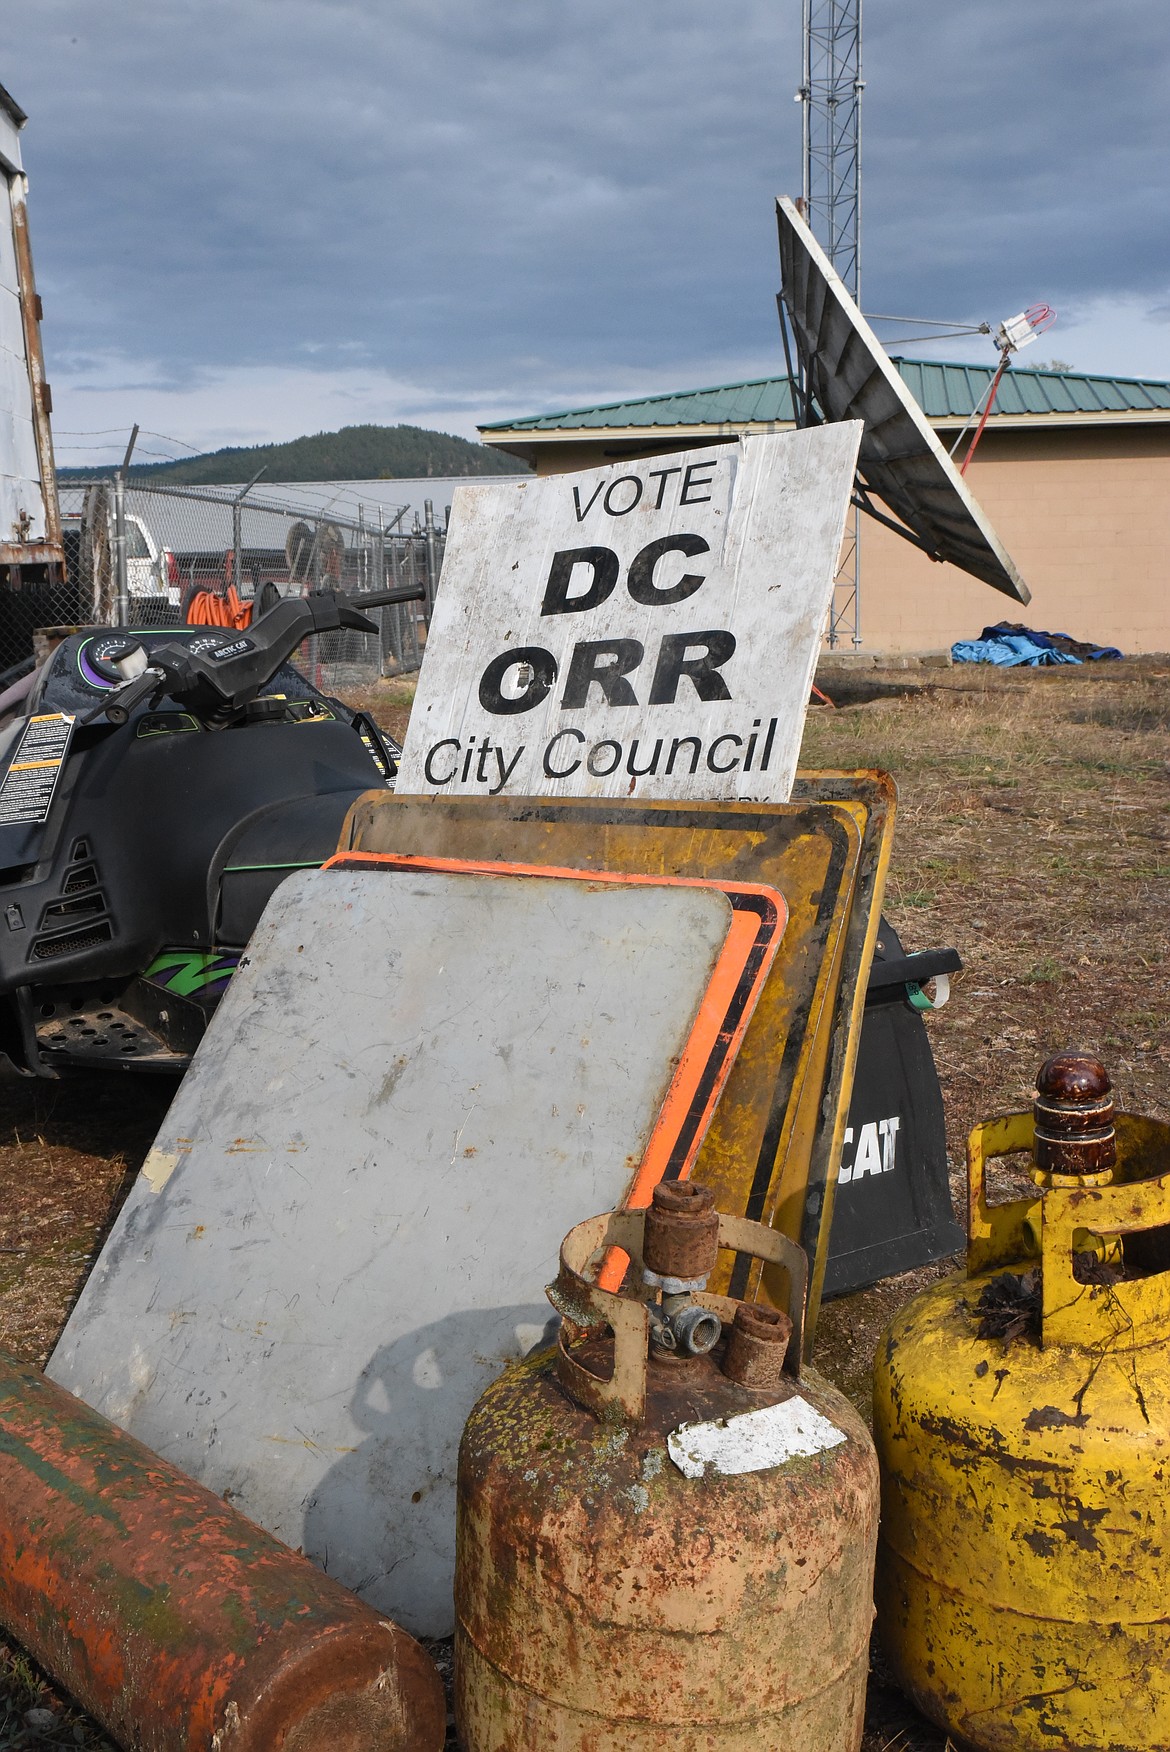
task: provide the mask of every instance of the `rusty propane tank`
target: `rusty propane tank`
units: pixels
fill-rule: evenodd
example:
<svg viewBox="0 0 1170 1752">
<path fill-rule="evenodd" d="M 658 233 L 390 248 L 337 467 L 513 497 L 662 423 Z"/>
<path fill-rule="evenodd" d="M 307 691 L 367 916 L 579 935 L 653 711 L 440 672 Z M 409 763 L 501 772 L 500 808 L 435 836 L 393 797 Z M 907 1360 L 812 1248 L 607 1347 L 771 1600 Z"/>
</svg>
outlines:
<svg viewBox="0 0 1170 1752">
<path fill-rule="evenodd" d="M 687 1183 L 656 1188 L 650 1212 L 617 1212 L 582 1223 L 566 1238 L 551 1299 L 564 1318 L 558 1345 L 509 1370 L 480 1400 L 466 1427 L 460 1455 L 456 1571 L 456 1720 L 467 1752 L 756 1752 L 767 1745 L 791 1752 L 856 1752 L 862 1736 L 877 1503 L 876 1463 L 866 1428 L 846 1400 L 800 1364 L 806 1264 L 799 1247 L 763 1225 L 715 1213 L 709 1190 Z M 786 1285 L 787 1312 L 707 1294 L 703 1287 L 720 1247 L 765 1259 Z M 603 1260 L 610 1282 L 617 1248 L 633 1259 L 621 1295 L 598 1288 L 593 1268 Z"/>
<path fill-rule="evenodd" d="M 875 1374 L 875 1434 L 882 1471 L 882 1513 L 876 1588 L 879 1634 L 897 1680 L 925 1713 L 963 1744 L 993 1752 L 1032 1752 L 1032 1748 L 1109 1748 L 1111 1752 L 1166 1752 L 1170 1747 L 1170 1623 L 1165 1612 L 1170 1557 L 1170 1125 L 1114 1112 L 1105 1068 L 1088 1053 L 1064 1053 L 1041 1068 L 1035 1109 L 978 1126 L 969 1139 L 968 1269 L 923 1291 L 896 1317 L 879 1346 Z M 989 1160 L 1032 1151 L 1034 1196 L 991 1204 L 985 1186 Z"/>
<path fill-rule="evenodd" d="M 45 1377 L 0 1353 L 0 1624 L 121 1743 L 140 1752 L 439 1752 L 447 1720 L 441 1685 L 432 1661 L 413 1639 L 202 1487 Z"/>
</svg>

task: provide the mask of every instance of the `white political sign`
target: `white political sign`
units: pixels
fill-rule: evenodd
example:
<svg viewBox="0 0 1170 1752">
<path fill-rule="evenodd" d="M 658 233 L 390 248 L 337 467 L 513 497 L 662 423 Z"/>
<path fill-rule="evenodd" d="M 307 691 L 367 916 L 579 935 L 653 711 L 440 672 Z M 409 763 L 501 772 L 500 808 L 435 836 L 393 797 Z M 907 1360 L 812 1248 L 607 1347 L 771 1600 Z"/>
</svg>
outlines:
<svg viewBox="0 0 1170 1752">
<path fill-rule="evenodd" d="M 516 483 L 471 484 L 457 488 L 443 569 L 396 788 L 405 793 L 787 801 L 791 791 L 809 693 L 829 606 L 863 425 L 844 422 L 785 434 L 742 437 L 733 443 Z"/>
</svg>

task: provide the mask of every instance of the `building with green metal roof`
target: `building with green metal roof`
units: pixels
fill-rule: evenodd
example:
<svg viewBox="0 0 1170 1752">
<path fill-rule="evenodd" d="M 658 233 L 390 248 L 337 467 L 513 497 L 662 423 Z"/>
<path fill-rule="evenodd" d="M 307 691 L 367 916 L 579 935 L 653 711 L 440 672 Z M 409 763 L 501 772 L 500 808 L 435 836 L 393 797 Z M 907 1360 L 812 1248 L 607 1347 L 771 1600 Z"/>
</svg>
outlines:
<svg viewBox="0 0 1170 1752">
<path fill-rule="evenodd" d="M 1014 366 L 1006 372 L 966 479 L 1032 591 L 1030 608 L 1019 611 L 955 567 L 935 564 L 884 528 L 863 519 L 859 649 L 875 656 L 936 653 L 1006 617 L 1134 652 L 1170 650 L 1170 594 L 1165 585 L 1170 552 L 1170 382 Z M 729 441 L 742 433 L 785 431 L 794 425 L 791 392 L 786 375 L 523 417 L 479 427 L 483 440 L 546 474 Z M 995 367 L 894 358 L 893 364 L 948 449 L 985 397 Z"/>
<path fill-rule="evenodd" d="M 602 434 L 633 443 L 694 435 L 701 440 L 753 431 L 778 431 L 793 427 L 792 395 L 787 377 L 773 377 L 689 391 L 673 392 L 493 423 L 479 427 L 483 440 L 539 469 L 564 444 L 573 450 L 587 433 L 591 443 Z M 1042 420 L 1047 425 L 1113 423 L 1119 414 L 1128 422 L 1170 422 L 1170 382 L 1114 377 L 1016 366 L 1004 374 L 988 426 L 1001 431 Z M 892 362 L 933 426 L 960 426 L 982 402 L 994 374 L 994 367 L 892 358 Z"/>
</svg>

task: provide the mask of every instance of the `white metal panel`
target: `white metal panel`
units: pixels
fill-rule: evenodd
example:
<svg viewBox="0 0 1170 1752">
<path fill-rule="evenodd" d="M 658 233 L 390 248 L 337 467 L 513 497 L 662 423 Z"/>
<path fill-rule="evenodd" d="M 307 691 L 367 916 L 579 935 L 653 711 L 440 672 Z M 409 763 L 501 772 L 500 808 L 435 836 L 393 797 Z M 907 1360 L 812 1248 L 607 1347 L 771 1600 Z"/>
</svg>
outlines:
<svg viewBox="0 0 1170 1752">
<path fill-rule="evenodd" d="M 12 412 L 19 419 L 31 424 L 28 369 L 23 346 L 23 336 L 17 321 L 19 340 L 16 347 L 0 345 L 0 405 Z M 0 303 L 7 305 L 10 318 L 14 301 L 7 290 L 0 290 Z M 11 321 L 4 325 L 11 335 Z"/>
<path fill-rule="evenodd" d="M 20 149 L 19 129 L 17 123 L 4 104 L 0 102 L 0 169 L 6 168 L 11 171 L 20 172 L 22 165 Z"/>
<path fill-rule="evenodd" d="M 45 531 L 42 498 L 34 478 L 37 458 L 34 430 L 30 421 L 0 403 L 0 542 L 15 538 L 14 531 L 22 510 L 28 511 L 31 521 L 27 526 L 26 541 L 43 540 Z"/>
<path fill-rule="evenodd" d="M 32 542 L 46 539 L 46 519 L 32 403 L 33 389 L 20 310 L 19 272 L 12 231 L 12 208 L 14 197 L 23 201 L 22 180 L 0 173 L 0 306 L 4 306 L 0 322 L 0 543 L 17 540 Z M 23 513 L 29 522 L 21 523 Z"/>
<path fill-rule="evenodd" d="M 20 359 L 24 364 L 25 346 L 22 319 L 19 299 L 7 285 L 0 285 L 0 351 Z"/>
<path fill-rule="evenodd" d="M 478 483 L 459 488 L 397 786 L 403 792 L 785 801 L 790 795 L 816 657 L 819 651 L 856 463 L 859 422 L 785 434 L 750 436 L 726 445 L 505 485 Z M 607 650 L 625 667 L 619 680 L 578 685 L 590 666 L 608 664 Z M 697 678 L 685 668 L 710 660 L 710 672 Z"/>
<path fill-rule="evenodd" d="M 450 1629 L 454 1539 L 454 1464 L 461 1426 L 484 1385 L 538 1339 L 551 1313 L 541 1288 L 555 1276 L 560 1239 L 580 1219 L 620 1203 L 641 1158 L 731 920 L 727 898 L 714 890 L 558 880 L 336 870 L 298 874 L 277 889 L 53 1356 L 48 1373 L 410 1628 L 439 1635 Z"/>
<path fill-rule="evenodd" d="M 792 202 L 782 197 L 777 204 L 783 296 L 810 391 L 825 421 L 864 421 L 858 471 L 868 490 L 888 507 L 937 559 L 949 561 L 1024 604 L 1031 596 L 1011 559 L 836 272 Z"/>
<path fill-rule="evenodd" d="M 0 180 L 7 190 L 0 202 L 0 215 L 4 221 L 0 225 L 0 286 L 12 296 L 19 298 L 19 273 L 11 217 L 11 196 L 12 178 L 0 172 Z"/>
</svg>

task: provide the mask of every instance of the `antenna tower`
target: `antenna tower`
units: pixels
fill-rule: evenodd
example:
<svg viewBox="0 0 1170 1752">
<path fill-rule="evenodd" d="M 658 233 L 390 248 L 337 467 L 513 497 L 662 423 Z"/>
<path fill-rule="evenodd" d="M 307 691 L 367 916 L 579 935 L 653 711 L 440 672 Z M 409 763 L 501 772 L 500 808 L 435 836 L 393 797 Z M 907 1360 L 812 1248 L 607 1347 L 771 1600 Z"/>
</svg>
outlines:
<svg viewBox="0 0 1170 1752">
<path fill-rule="evenodd" d="M 803 84 L 797 96 L 803 105 L 803 197 L 808 223 L 855 302 L 860 303 L 861 148 L 860 144 L 862 0 L 803 0 Z M 836 576 L 829 630 L 831 647 L 848 638 L 856 648 L 861 644 L 860 589 L 860 511 L 855 508 L 847 527 L 840 567 Z"/>
</svg>

